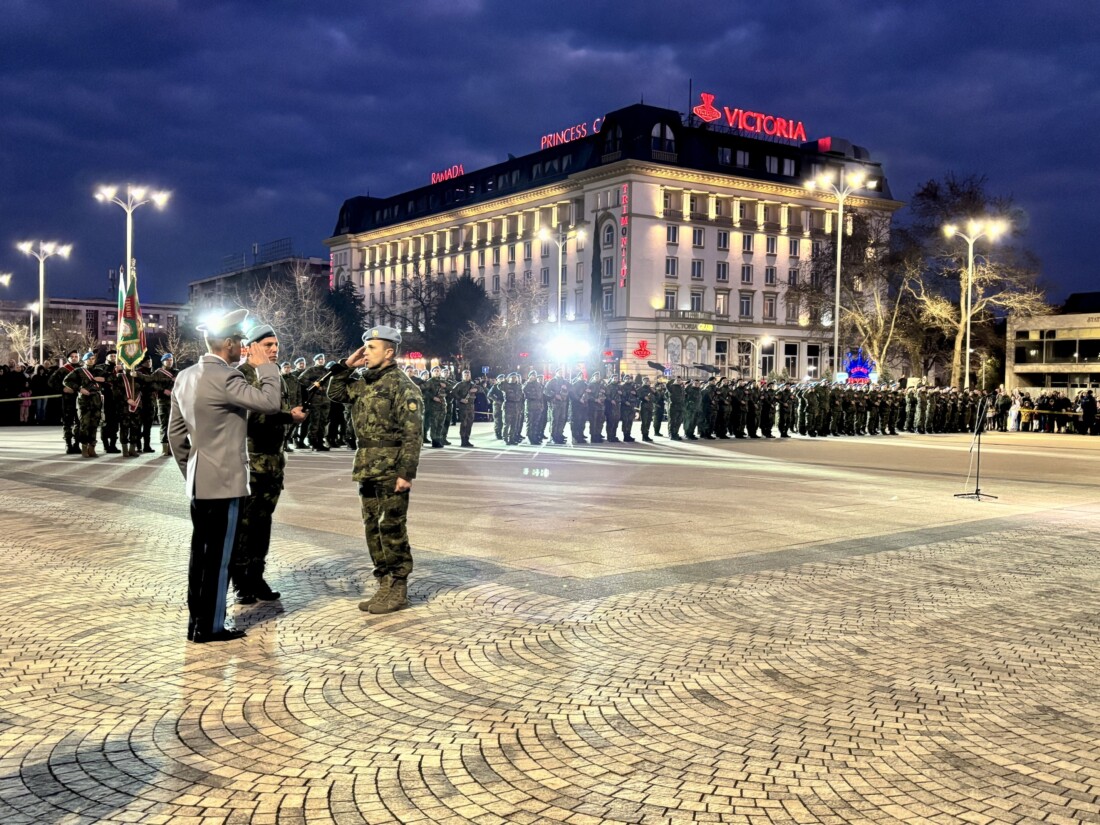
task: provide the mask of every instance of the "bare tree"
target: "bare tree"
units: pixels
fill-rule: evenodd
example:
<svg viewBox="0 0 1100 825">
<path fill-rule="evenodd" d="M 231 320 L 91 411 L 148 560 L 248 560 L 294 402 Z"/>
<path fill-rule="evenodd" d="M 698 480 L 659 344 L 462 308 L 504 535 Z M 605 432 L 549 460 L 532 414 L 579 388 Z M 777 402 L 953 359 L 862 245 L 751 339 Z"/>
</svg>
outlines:
<svg viewBox="0 0 1100 825">
<path fill-rule="evenodd" d="M 97 349 L 101 343 L 97 337 L 89 334 L 85 326 L 83 313 L 79 310 L 46 309 L 43 336 L 44 347 L 55 360 L 72 350 L 83 352 Z"/>
<path fill-rule="evenodd" d="M 5 362 L 13 360 L 27 364 L 33 363 L 35 357 L 37 338 L 31 336 L 30 324 L 7 320 L 0 320 L 0 338 L 4 339 L 7 350 L 4 354 L 3 358 Z"/>
<path fill-rule="evenodd" d="M 461 342 L 464 351 L 477 354 L 485 363 L 508 368 L 515 364 L 519 352 L 531 349 L 540 332 L 540 323 L 546 318 L 546 309 L 550 299 L 548 290 L 534 284 L 530 279 L 525 279 L 504 293 L 497 315 L 485 323 L 473 325 L 462 335 Z"/>
<path fill-rule="evenodd" d="M 288 354 L 305 355 L 315 352 L 340 352 L 345 348 L 344 333 L 338 320 L 325 302 L 324 287 L 311 278 L 308 266 L 303 261 L 292 265 L 285 279 L 269 279 L 255 286 L 241 303 L 261 322 L 269 324 L 278 332 L 282 351 Z"/>
</svg>

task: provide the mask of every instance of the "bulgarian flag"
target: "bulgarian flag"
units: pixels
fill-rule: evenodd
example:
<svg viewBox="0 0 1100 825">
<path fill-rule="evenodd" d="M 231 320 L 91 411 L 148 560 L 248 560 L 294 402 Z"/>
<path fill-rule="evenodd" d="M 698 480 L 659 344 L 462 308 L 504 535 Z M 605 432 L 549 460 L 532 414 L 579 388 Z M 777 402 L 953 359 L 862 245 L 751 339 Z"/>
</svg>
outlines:
<svg viewBox="0 0 1100 825">
<path fill-rule="evenodd" d="M 119 360 L 128 369 L 132 370 L 138 366 L 144 358 L 146 350 L 146 341 L 144 325 L 142 321 L 136 283 L 136 264 L 133 264 L 129 276 L 120 267 L 120 276 L 118 306 L 118 334 L 117 347 Z"/>
</svg>

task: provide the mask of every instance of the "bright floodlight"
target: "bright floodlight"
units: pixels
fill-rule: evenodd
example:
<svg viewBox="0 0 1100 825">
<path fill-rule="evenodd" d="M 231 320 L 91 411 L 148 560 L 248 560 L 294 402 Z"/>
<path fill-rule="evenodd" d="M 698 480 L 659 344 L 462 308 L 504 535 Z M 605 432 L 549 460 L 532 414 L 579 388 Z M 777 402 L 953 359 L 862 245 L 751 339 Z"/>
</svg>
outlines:
<svg viewBox="0 0 1100 825">
<path fill-rule="evenodd" d="M 587 235 L 585 229 L 579 229 L 576 234 L 577 238 L 582 241 L 586 239 Z"/>
<path fill-rule="evenodd" d="M 160 191 L 152 193 L 151 198 L 155 205 L 159 209 L 163 209 L 170 197 L 171 192 L 165 191 Z"/>
<path fill-rule="evenodd" d="M 769 346 L 773 340 L 770 335 L 765 335 L 760 338 L 760 346 L 763 347 Z"/>
<path fill-rule="evenodd" d="M 956 226 L 952 224 L 948 224 L 943 227 L 943 231 L 946 237 L 950 238 L 955 236 L 958 230 Z"/>
<path fill-rule="evenodd" d="M 57 254 L 64 258 L 68 258 L 70 256 L 72 249 L 72 244 L 67 244 L 57 248 Z"/>
<path fill-rule="evenodd" d="M 38 313 L 39 309 L 39 304 L 37 301 L 32 303 L 27 306 L 27 310 L 33 313 Z"/>
<path fill-rule="evenodd" d="M 56 242 L 51 242 L 41 243 L 40 241 L 40 250 L 48 255 L 54 254 L 57 249 L 57 245 Z"/>
<path fill-rule="evenodd" d="M 551 235 L 549 231 L 546 227 L 541 227 L 538 233 L 539 239 L 545 241 L 550 239 Z"/>
<path fill-rule="evenodd" d="M 552 355 L 563 358 L 580 358 L 586 355 L 589 349 L 589 345 L 585 342 L 576 339 L 566 335 L 559 335 L 549 341 Z"/>
<path fill-rule="evenodd" d="M 11 281 L 12 275 L 11 273 L 0 274 L 0 285 L 7 287 L 9 286 Z"/>
<path fill-rule="evenodd" d="M 143 187 L 129 187 L 128 190 L 129 195 L 135 200 L 144 200 L 147 190 Z"/>
<path fill-rule="evenodd" d="M 95 198 L 100 202 L 111 201 L 117 196 L 118 186 L 101 186 L 95 194 Z"/>
<path fill-rule="evenodd" d="M 848 184 L 853 188 L 858 188 L 862 186 L 865 180 L 864 172 L 858 171 L 850 173 L 847 177 Z"/>
<path fill-rule="evenodd" d="M 25 241 L 17 244 L 17 249 L 21 252 L 25 254 L 31 254 L 33 247 L 33 243 L 29 241 Z"/>
</svg>

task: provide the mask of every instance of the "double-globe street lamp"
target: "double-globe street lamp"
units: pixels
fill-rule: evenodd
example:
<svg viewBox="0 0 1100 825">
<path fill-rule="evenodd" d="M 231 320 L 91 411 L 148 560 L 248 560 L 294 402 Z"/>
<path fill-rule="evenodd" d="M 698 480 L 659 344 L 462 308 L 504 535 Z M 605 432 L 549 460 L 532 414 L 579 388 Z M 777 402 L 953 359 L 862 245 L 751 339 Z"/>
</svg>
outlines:
<svg viewBox="0 0 1100 825">
<path fill-rule="evenodd" d="M 39 262 L 39 299 L 38 303 L 40 319 L 44 319 L 44 312 L 47 305 L 45 295 L 45 262 L 47 258 L 57 255 L 68 259 L 72 248 L 71 244 L 59 244 L 55 242 L 49 242 L 37 241 L 38 249 L 34 248 L 35 241 L 25 241 L 17 244 L 17 249 L 25 254 L 35 257 Z M 44 323 L 40 322 L 39 341 L 39 357 L 38 362 L 41 366 L 44 362 Z"/>
<path fill-rule="evenodd" d="M 541 241 L 552 241 L 556 244 L 558 252 L 557 264 L 557 306 L 556 311 L 558 330 L 560 334 L 562 316 L 565 314 L 562 307 L 562 288 L 565 277 L 563 270 L 563 250 L 565 245 L 570 238 L 574 238 L 579 242 L 583 242 L 587 236 L 584 228 L 566 229 L 563 224 L 559 224 L 556 235 L 545 227 L 539 230 L 538 236 Z"/>
<path fill-rule="evenodd" d="M 967 231 L 963 232 L 954 224 L 944 225 L 943 230 L 947 238 L 959 237 L 965 240 L 968 246 L 968 261 L 966 295 L 964 303 L 965 323 L 965 346 L 966 354 L 964 388 L 970 389 L 971 318 L 972 314 L 972 290 L 974 275 L 974 243 L 984 236 L 992 241 L 1009 229 L 1007 222 L 1002 220 L 974 220 L 967 222 Z"/>
<path fill-rule="evenodd" d="M 127 185 L 125 201 L 118 196 L 119 186 L 100 186 L 95 195 L 95 199 L 102 203 L 113 203 L 124 209 L 127 215 L 126 226 L 126 258 L 123 266 L 124 278 L 123 285 L 129 279 L 134 262 L 132 249 L 133 233 L 133 213 L 138 207 L 151 202 L 159 209 L 163 209 L 171 195 L 169 191 L 151 191 L 148 187 Z"/>
<path fill-rule="evenodd" d="M 804 183 L 805 188 L 810 191 L 821 191 L 831 193 L 837 200 L 836 256 L 835 304 L 832 321 L 834 332 L 833 357 L 833 368 L 834 380 L 841 364 L 839 352 L 841 274 L 842 240 L 845 229 L 844 216 L 844 202 L 851 194 L 862 188 L 874 189 L 878 182 L 874 180 L 868 180 L 864 172 L 857 170 L 839 176 L 830 172 L 823 173 Z"/>
</svg>

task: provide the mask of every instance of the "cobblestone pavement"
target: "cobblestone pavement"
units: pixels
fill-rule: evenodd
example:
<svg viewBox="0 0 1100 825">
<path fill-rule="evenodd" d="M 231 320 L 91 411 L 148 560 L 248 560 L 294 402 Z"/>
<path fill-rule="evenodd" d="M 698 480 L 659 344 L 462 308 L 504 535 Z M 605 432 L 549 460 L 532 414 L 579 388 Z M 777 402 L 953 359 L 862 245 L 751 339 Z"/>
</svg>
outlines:
<svg viewBox="0 0 1100 825">
<path fill-rule="evenodd" d="M 60 457 L 56 431 L 0 431 L 0 593 L 0 823 L 587 823 L 1100 822 L 1100 496 L 1095 485 L 1096 448 L 1036 438 L 989 447 L 990 502 L 955 500 L 962 478 L 941 479 L 929 467 L 967 465 L 962 440 L 869 439 L 858 444 L 651 445 L 550 452 L 529 448 L 496 449 L 480 429 L 481 450 L 428 452 L 414 488 L 410 529 L 418 565 L 410 582 L 411 610 L 370 618 L 355 609 L 369 576 L 346 452 L 292 456 L 269 576 L 284 593 L 283 604 L 234 608 L 246 640 L 198 647 L 185 642 L 184 569 L 190 526 L 178 473 L 167 460 Z"/>
</svg>

